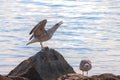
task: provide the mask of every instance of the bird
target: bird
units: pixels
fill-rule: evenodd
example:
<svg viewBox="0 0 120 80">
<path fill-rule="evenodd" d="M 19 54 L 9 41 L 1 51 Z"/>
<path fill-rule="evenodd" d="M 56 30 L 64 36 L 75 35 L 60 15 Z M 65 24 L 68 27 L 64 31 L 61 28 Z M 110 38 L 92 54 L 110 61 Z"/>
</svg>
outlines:
<svg viewBox="0 0 120 80">
<path fill-rule="evenodd" d="M 88 76 L 88 72 L 92 67 L 91 61 L 86 59 L 82 60 L 81 60 L 80 64 L 79 69 L 82 70 L 82 74 L 84 77 L 84 72 L 87 72 L 87 76 Z"/>
<path fill-rule="evenodd" d="M 53 35 L 60 25 L 63 24 L 63 21 L 61 21 L 57 23 L 52 27 L 47 30 L 45 30 L 45 26 L 47 22 L 47 19 L 45 19 L 41 21 L 30 31 L 29 35 L 31 35 L 30 40 L 29 38 L 30 41 L 25 45 L 28 45 L 36 42 L 40 42 L 41 48 L 43 49 L 44 48 L 42 43 L 46 41 L 47 41 L 52 38 Z"/>
</svg>

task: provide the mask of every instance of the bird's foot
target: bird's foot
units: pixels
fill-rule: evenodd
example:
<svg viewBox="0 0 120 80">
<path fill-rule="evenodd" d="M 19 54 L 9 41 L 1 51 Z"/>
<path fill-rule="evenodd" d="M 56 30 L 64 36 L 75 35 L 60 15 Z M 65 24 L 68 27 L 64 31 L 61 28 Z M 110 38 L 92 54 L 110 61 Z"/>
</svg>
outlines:
<svg viewBox="0 0 120 80">
<path fill-rule="evenodd" d="M 50 50 L 49 49 L 49 47 L 47 46 L 43 47 L 42 46 L 42 51 Z"/>
<path fill-rule="evenodd" d="M 47 48 L 48 49 L 50 47 L 46 46 L 44 47 L 42 47 L 46 49 Z"/>
</svg>

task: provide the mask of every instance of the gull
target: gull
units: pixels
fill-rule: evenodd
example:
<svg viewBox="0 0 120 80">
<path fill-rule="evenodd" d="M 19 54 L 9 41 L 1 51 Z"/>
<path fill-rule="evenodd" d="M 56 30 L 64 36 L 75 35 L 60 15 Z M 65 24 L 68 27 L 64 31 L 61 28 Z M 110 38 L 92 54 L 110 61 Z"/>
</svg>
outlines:
<svg viewBox="0 0 120 80">
<path fill-rule="evenodd" d="M 80 64 L 79 69 L 82 70 L 82 74 L 84 77 L 84 72 L 86 71 L 87 72 L 87 76 L 88 76 L 88 72 L 92 67 L 91 61 L 89 60 L 81 60 Z"/>
<path fill-rule="evenodd" d="M 46 41 L 47 41 L 52 38 L 53 35 L 58 28 L 63 22 L 61 21 L 55 24 L 54 26 L 47 30 L 44 29 L 46 28 L 44 28 L 47 22 L 47 19 L 45 19 L 41 21 L 30 31 L 29 35 L 31 35 L 30 39 L 28 40 L 32 40 L 25 45 L 28 45 L 36 42 L 40 42 L 41 48 L 43 49 L 44 48 L 42 43 Z"/>
</svg>

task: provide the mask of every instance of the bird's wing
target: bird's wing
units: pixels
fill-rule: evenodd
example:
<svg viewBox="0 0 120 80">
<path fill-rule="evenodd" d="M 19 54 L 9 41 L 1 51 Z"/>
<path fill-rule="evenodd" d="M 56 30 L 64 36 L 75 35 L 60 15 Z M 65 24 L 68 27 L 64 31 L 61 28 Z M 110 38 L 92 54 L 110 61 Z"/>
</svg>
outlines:
<svg viewBox="0 0 120 80">
<path fill-rule="evenodd" d="M 30 38 L 30 40 L 34 37 L 40 36 L 42 33 L 46 32 L 44 26 L 45 28 L 45 26 L 47 22 L 46 18 L 45 20 L 40 21 L 30 32 L 29 34 L 31 35 L 32 34 L 32 36 Z"/>
</svg>

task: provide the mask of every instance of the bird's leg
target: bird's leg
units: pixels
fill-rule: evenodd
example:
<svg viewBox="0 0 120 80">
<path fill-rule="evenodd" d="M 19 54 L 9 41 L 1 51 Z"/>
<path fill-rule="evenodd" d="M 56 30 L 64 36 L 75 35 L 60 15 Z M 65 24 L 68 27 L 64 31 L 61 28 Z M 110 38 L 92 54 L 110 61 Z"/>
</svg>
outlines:
<svg viewBox="0 0 120 80">
<path fill-rule="evenodd" d="M 87 78 L 88 76 L 88 70 L 87 72 Z"/>
<path fill-rule="evenodd" d="M 42 42 L 41 41 L 40 43 L 42 50 L 43 48 Z"/>
<path fill-rule="evenodd" d="M 82 75 L 84 76 L 84 71 L 82 71 Z"/>
</svg>

